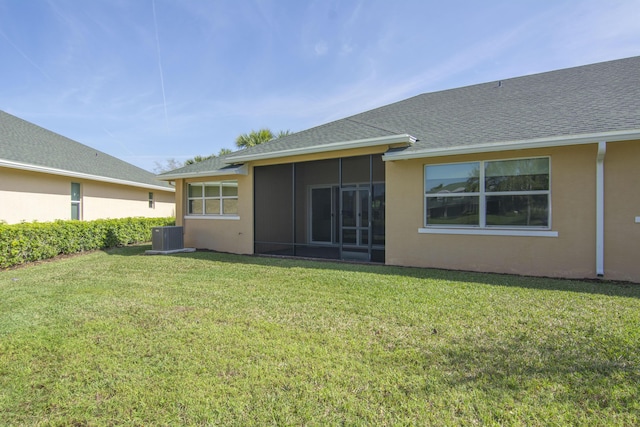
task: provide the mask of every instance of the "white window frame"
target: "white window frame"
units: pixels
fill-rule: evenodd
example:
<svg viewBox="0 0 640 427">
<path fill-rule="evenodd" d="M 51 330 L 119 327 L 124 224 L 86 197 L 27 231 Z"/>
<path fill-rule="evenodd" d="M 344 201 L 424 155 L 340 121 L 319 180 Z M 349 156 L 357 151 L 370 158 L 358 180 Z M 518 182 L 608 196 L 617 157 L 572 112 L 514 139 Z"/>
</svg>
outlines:
<svg viewBox="0 0 640 427">
<path fill-rule="evenodd" d="M 83 218 L 82 207 L 82 197 L 83 199 L 82 192 L 82 187 L 81 183 L 75 182 L 71 182 L 71 192 L 70 196 L 71 200 L 71 207 L 76 206 L 78 211 L 78 216 L 77 220 L 82 220 Z M 74 185 L 77 185 L 78 189 L 78 200 L 74 200 L 73 197 L 73 189 Z"/>
<path fill-rule="evenodd" d="M 233 183 L 235 184 L 236 189 L 238 189 L 238 180 L 224 180 L 220 181 L 207 181 L 191 182 L 187 183 L 186 192 L 186 205 L 185 210 L 186 212 L 185 219 L 227 219 L 236 220 L 240 219 L 239 213 L 224 213 L 224 200 L 239 200 L 239 195 L 231 196 L 223 196 L 223 190 L 224 184 Z M 206 204 L 206 200 L 215 200 L 219 198 L 219 214 L 209 214 L 205 213 Z M 192 200 L 202 200 L 202 205 L 203 213 L 189 213 L 189 202 Z M 219 185 L 219 196 L 211 197 L 207 197 L 205 191 L 205 186 Z M 202 196 L 196 197 L 189 197 L 189 187 L 194 185 L 200 185 L 202 188 Z"/>
<path fill-rule="evenodd" d="M 149 192 L 148 195 L 148 207 L 151 209 L 155 209 L 155 203 L 154 194 L 153 192 Z"/>
<path fill-rule="evenodd" d="M 551 192 L 552 184 L 552 169 L 550 156 L 535 156 L 531 157 L 525 157 L 458 162 L 430 164 L 423 165 L 423 226 L 417 230 L 422 234 L 447 234 L 472 235 L 532 236 L 547 237 L 558 237 L 558 232 L 552 230 L 552 196 Z M 443 166 L 467 163 L 477 163 L 479 170 L 479 191 L 460 194 L 456 196 L 478 197 L 479 223 L 475 225 L 427 224 L 427 199 L 439 196 L 432 194 L 427 194 L 426 182 L 427 166 Z M 549 165 L 549 190 L 516 191 L 508 192 L 493 192 L 487 193 L 485 187 L 485 163 L 514 160 L 531 160 L 540 158 L 548 159 Z M 491 196 L 500 196 L 503 195 L 548 195 L 548 215 L 547 226 L 520 226 L 486 225 L 486 197 Z M 440 197 L 456 197 L 454 196 L 444 196 Z"/>
</svg>

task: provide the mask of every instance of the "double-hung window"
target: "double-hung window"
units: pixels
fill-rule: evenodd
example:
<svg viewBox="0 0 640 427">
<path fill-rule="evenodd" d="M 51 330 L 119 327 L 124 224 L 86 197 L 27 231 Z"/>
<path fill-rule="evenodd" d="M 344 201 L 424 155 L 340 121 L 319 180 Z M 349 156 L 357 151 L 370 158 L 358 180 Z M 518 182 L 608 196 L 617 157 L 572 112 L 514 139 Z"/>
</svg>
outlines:
<svg viewBox="0 0 640 427">
<path fill-rule="evenodd" d="M 533 228 L 548 229 L 550 225 L 551 202 L 550 195 L 550 161 L 548 157 L 535 158 L 469 162 L 464 163 L 429 165 L 425 166 L 425 225 L 436 227 L 519 228 Z"/>
<path fill-rule="evenodd" d="M 236 216 L 238 213 L 238 185 L 237 181 L 217 181 L 213 182 L 188 183 L 188 215 L 199 215 L 220 216 L 231 215 Z"/>
</svg>

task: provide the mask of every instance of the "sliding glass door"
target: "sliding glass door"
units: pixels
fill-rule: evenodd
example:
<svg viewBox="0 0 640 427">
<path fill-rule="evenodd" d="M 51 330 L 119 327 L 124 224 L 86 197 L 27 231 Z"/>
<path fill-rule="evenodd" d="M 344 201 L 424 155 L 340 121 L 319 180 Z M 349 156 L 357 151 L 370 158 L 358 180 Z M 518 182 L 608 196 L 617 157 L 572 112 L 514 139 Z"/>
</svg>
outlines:
<svg viewBox="0 0 640 427">
<path fill-rule="evenodd" d="M 364 259 L 369 260 L 370 225 L 370 204 L 369 185 L 357 185 L 359 186 L 347 187 L 342 188 L 341 226 L 342 257 L 346 259 Z"/>
</svg>

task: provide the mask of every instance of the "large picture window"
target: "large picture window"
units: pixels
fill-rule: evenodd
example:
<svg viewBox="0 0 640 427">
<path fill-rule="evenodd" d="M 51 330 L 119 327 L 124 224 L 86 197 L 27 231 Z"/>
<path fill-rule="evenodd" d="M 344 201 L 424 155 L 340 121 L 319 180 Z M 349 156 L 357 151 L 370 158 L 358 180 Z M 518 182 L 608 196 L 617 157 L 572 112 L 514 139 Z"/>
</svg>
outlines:
<svg viewBox="0 0 640 427">
<path fill-rule="evenodd" d="M 218 181 L 216 182 L 208 182 L 192 183 L 188 184 L 188 205 L 187 210 L 189 215 L 210 215 L 214 216 L 223 215 L 238 215 L 238 185 L 237 181 Z"/>
<path fill-rule="evenodd" d="M 539 158 L 487 161 L 433 165 L 425 165 L 425 226 L 518 228 L 523 227 L 550 228 L 550 176 L 549 157 Z"/>
</svg>

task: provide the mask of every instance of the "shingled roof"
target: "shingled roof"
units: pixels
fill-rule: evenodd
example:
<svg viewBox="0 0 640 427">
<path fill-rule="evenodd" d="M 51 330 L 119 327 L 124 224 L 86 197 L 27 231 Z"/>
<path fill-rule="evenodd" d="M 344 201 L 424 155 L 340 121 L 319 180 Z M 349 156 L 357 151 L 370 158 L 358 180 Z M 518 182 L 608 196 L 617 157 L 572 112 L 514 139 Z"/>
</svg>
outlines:
<svg viewBox="0 0 640 427">
<path fill-rule="evenodd" d="M 582 138 L 591 142 L 598 137 L 608 137 L 609 141 L 633 136 L 640 140 L 640 57 L 629 58 L 508 79 L 424 94 L 289 135 L 270 142 L 233 153 L 214 164 L 193 166 L 202 174 L 207 166 L 213 171 L 225 164 L 238 163 L 263 158 L 271 158 L 305 152 L 326 151 L 333 147 L 349 147 L 349 142 L 361 141 L 365 144 L 385 145 L 394 138 L 405 142 L 404 147 L 396 148 L 385 155 L 387 159 L 439 155 L 465 149 L 469 152 L 523 147 L 526 141 L 549 141 L 549 145 L 565 143 L 574 143 Z M 182 168 L 181 173 L 189 173 L 191 168 Z"/>
<path fill-rule="evenodd" d="M 0 166 L 82 178 L 168 191 L 175 191 L 166 183 L 157 179 L 154 174 L 121 160 L 7 113 L 0 110 Z"/>
<path fill-rule="evenodd" d="M 196 178 L 200 176 L 212 176 L 231 175 L 238 174 L 245 175 L 248 173 L 247 168 L 242 165 L 229 164 L 226 158 L 230 154 L 214 157 L 163 173 L 157 176 L 161 179 L 170 180 L 174 178 Z"/>
</svg>

